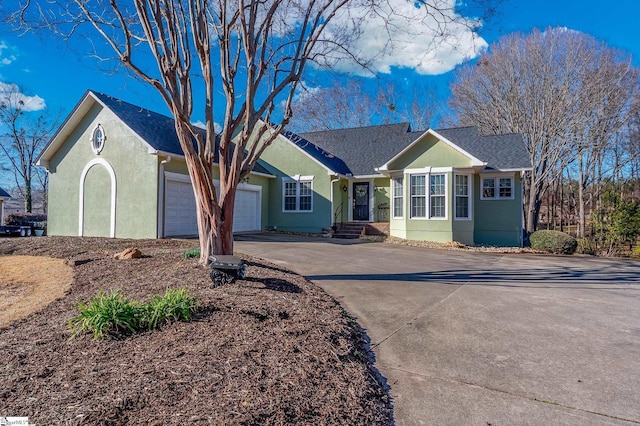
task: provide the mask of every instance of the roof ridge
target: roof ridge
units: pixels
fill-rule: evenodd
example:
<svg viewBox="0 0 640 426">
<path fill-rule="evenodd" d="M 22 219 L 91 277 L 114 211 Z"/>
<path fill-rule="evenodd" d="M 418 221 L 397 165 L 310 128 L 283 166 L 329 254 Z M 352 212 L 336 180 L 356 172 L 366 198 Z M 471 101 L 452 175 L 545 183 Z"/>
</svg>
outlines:
<svg viewBox="0 0 640 426">
<path fill-rule="evenodd" d="M 399 126 L 406 125 L 410 129 L 410 122 L 401 122 L 399 123 L 391 123 L 375 125 L 358 126 L 354 127 L 348 127 L 333 129 L 318 130 L 305 132 L 296 133 L 299 135 L 318 133 L 327 132 L 332 132 L 352 130 L 358 130 L 372 128 L 390 127 L 395 126 Z"/>
</svg>

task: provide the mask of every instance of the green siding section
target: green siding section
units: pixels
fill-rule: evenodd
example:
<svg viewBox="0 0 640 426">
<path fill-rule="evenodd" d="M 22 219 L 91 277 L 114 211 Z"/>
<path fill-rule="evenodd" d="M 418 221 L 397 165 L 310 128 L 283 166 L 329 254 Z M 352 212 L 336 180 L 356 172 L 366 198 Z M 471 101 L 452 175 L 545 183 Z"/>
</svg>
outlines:
<svg viewBox="0 0 640 426">
<path fill-rule="evenodd" d="M 522 224 L 523 220 L 521 199 L 522 201 L 522 187 L 519 173 L 505 173 L 504 177 L 514 176 L 514 199 L 510 199 L 480 200 L 480 189 L 481 175 L 476 175 L 474 181 L 474 204 L 475 224 L 474 239 L 476 244 L 519 247 L 522 243 Z M 498 174 L 493 174 L 490 176 L 501 176 Z"/>
<path fill-rule="evenodd" d="M 373 222 L 389 222 L 391 211 L 390 209 L 391 205 L 390 195 L 391 197 L 390 178 L 376 178 L 374 181 L 374 187 L 377 189 L 374 193 L 374 201 Z"/>
<path fill-rule="evenodd" d="M 109 163 L 113 169 L 116 177 L 116 215 L 115 236 L 133 238 L 155 238 L 157 234 L 157 157 L 148 153 L 146 145 L 141 141 L 114 115 L 109 111 L 96 104 L 88 112 L 68 138 L 50 160 L 50 175 L 48 231 L 49 235 L 78 235 L 79 218 L 80 178 L 83 170 L 88 163 L 95 159 L 99 158 Z M 105 212 L 95 210 L 105 208 L 104 200 L 92 192 L 96 190 L 103 191 L 104 177 L 99 170 L 104 166 L 96 165 L 89 170 L 85 184 L 85 228 L 87 232 L 103 234 L 102 222 Z M 107 139 L 102 152 L 98 155 L 92 151 L 90 140 L 94 127 L 99 123 L 103 126 Z M 91 221 L 98 220 L 100 225 Z"/>
<path fill-rule="evenodd" d="M 436 167 L 467 167 L 471 165 L 471 160 L 450 146 L 431 135 L 426 135 L 409 149 L 401 156 L 389 165 L 389 169 L 394 170 L 413 168 Z"/>
<path fill-rule="evenodd" d="M 331 209 L 330 195 L 331 191 L 331 178 L 327 169 L 311 158 L 283 137 L 279 136 L 265 151 L 261 158 L 268 170 L 278 178 L 270 181 L 269 196 L 270 202 L 268 208 L 269 215 L 267 229 L 276 229 L 280 231 L 317 233 L 331 226 L 334 214 Z M 313 212 L 283 212 L 283 177 L 291 177 L 296 175 L 307 176 L 314 176 L 312 200 Z M 338 190 L 338 184 L 334 184 L 335 195 L 343 192 Z M 343 208 L 347 208 L 346 201 Z"/>
</svg>

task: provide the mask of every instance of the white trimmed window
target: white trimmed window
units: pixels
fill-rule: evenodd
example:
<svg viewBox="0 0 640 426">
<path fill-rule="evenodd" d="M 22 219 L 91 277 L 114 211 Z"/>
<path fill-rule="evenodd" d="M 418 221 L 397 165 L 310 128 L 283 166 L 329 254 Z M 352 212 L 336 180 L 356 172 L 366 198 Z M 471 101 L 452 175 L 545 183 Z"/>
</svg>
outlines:
<svg viewBox="0 0 640 426">
<path fill-rule="evenodd" d="M 446 218 L 446 178 L 445 174 L 430 174 L 430 218 Z"/>
<path fill-rule="evenodd" d="M 508 177 L 482 177 L 482 184 L 481 199 L 514 199 L 514 190 L 513 186 L 514 178 L 510 176 Z"/>
<path fill-rule="evenodd" d="M 313 212 L 313 190 L 312 186 L 313 181 L 313 177 L 297 176 L 293 178 L 283 178 L 283 212 Z"/>
<path fill-rule="evenodd" d="M 393 205 L 393 218 L 402 218 L 403 214 L 404 192 L 403 177 L 392 179 L 392 183 L 393 199 L 392 197 Z"/>
<path fill-rule="evenodd" d="M 456 174 L 455 176 L 454 191 L 455 197 L 454 201 L 455 217 L 457 219 L 471 219 L 470 210 L 470 175 L 460 175 Z"/>
<path fill-rule="evenodd" d="M 410 218 L 416 218 L 441 219 L 446 219 L 447 215 L 447 181 L 446 174 L 440 173 L 436 174 L 418 174 L 410 176 Z"/>
<path fill-rule="evenodd" d="M 426 218 L 426 175 L 411 175 L 410 180 L 410 212 L 412 218 Z"/>
</svg>

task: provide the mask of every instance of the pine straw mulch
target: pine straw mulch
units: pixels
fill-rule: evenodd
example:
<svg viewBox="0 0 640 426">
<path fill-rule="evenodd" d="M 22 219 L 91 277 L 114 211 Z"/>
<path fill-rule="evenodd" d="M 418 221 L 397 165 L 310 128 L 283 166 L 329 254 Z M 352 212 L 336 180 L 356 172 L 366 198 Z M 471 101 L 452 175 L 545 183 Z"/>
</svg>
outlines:
<svg viewBox="0 0 640 426">
<path fill-rule="evenodd" d="M 162 425 L 207 424 L 390 424 L 392 415 L 387 396 L 371 363 L 363 332 L 332 298 L 304 278 L 261 260 L 243 257 L 248 263 L 247 278 L 213 290 L 207 270 L 180 256 L 198 242 L 179 240 L 125 240 L 67 237 L 30 238 L 0 239 L 0 255 L 36 255 L 68 259 L 74 266 L 74 281 L 66 297 L 0 331 L 0 416 L 28 416 L 31 423 L 40 424 Z M 88 335 L 72 340 L 66 323 L 74 315 L 77 303 L 91 298 L 100 290 L 122 289 L 127 296 L 143 301 L 170 288 L 187 286 L 198 299 L 201 308 L 192 322 L 172 323 L 159 330 L 116 339 L 97 341 Z M 112 255 L 130 246 L 138 247 L 146 257 L 140 259 L 115 260 Z"/>
</svg>

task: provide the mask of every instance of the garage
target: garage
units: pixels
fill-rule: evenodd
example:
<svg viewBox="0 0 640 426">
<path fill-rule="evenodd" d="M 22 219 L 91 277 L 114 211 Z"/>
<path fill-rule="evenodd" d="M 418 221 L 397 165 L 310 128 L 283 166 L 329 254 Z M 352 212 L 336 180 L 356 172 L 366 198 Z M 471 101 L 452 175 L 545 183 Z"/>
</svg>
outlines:
<svg viewBox="0 0 640 426">
<path fill-rule="evenodd" d="M 196 205 L 191 184 L 187 176 L 171 174 L 167 173 L 165 180 L 165 207 L 164 216 L 165 228 L 164 237 L 197 235 Z M 242 184 L 238 187 L 234 212 L 234 221 L 233 232 L 240 232 L 259 231 L 261 227 L 260 215 L 261 211 L 261 187 L 253 185 Z"/>
</svg>

